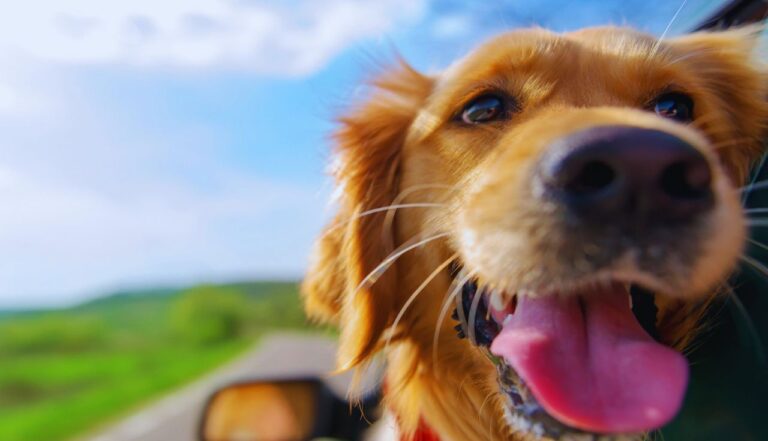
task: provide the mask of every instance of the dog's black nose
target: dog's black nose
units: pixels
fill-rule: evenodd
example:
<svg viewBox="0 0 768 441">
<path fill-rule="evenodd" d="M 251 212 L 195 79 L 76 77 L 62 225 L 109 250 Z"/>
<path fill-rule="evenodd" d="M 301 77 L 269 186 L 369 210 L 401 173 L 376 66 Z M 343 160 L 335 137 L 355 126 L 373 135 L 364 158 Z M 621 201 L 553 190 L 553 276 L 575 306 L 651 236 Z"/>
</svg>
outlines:
<svg viewBox="0 0 768 441">
<path fill-rule="evenodd" d="M 571 211 L 579 216 L 609 222 L 622 219 L 632 223 L 646 223 L 687 221 L 711 208 L 714 200 L 711 184 L 711 171 L 707 159 L 697 150 L 680 138 L 658 130 L 621 126 L 601 126 L 575 133 L 557 142 L 545 158 L 542 169 L 546 189 Z"/>
</svg>

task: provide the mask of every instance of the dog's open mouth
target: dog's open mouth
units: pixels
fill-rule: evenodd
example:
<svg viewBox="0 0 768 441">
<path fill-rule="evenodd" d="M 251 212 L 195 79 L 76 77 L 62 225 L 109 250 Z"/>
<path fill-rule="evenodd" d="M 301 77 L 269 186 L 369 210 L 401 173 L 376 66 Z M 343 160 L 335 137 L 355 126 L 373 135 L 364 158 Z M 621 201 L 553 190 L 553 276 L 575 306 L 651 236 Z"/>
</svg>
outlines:
<svg viewBox="0 0 768 441">
<path fill-rule="evenodd" d="M 453 271 L 454 279 L 463 284 L 454 315 L 460 337 L 468 337 L 487 352 L 496 365 L 501 389 L 507 398 L 509 422 L 516 428 L 532 434 L 562 440 L 609 440 L 634 439 L 633 435 L 658 428 L 672 419 L 681 406 L 687 383 L 688 364 L 682 355 L 659 342 L 655 327 L 656 311 L 652 295 L 639 286 L 616 281 L 587 285 L 582 289 L 566 294 L 551 292 L 525 292 L 511 296 L 478 287 L 477 281 L 467 277 L 457 264 Z"/>
</svg>

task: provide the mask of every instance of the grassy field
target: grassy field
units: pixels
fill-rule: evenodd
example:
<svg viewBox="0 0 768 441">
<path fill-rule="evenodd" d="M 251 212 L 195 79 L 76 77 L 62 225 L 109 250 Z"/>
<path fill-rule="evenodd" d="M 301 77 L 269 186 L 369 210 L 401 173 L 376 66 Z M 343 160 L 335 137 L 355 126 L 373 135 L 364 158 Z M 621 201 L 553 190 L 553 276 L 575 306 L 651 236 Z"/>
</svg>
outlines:
<svg viewBox="0 0 768 441">
<path fill-rule="evenodd" d="M 2 313 L 0 320 L 0 440 L 10 441 L 64 440 L 85 432 L 136 407 L 151 398 L 184 384 L 232 358 L 250 346 L 265 332 L 280 329 L 300 329 L 305 327 L 295 284 L 264 282 L 197 287 L 189 290 L 160 290 L 117 294 L 71 308 L 55 311 L 32 311 L 21 314 Z"/>
</svg>

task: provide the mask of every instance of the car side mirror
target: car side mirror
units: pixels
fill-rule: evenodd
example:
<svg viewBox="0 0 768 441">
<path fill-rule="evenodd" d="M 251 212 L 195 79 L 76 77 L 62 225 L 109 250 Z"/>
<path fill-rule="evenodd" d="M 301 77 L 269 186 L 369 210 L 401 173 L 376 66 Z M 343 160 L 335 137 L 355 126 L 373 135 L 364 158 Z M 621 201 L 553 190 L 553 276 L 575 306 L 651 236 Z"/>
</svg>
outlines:
<svg viewBox="0 0 768 441">
<path fill-rule="evenodd" d="M 379 400 L 377 392 L 363 400 L 359 408 L 338 397 L 320 379 L 280 379 L 236 383 L 219 389 L 211 395 L 204 409 L 198 438 L 202 441 L 304 441 L 319 438 L 330 438 L 346 440 L 358 440 L 368 425 L 366 418 L 371 419 Z"/>
</svg>

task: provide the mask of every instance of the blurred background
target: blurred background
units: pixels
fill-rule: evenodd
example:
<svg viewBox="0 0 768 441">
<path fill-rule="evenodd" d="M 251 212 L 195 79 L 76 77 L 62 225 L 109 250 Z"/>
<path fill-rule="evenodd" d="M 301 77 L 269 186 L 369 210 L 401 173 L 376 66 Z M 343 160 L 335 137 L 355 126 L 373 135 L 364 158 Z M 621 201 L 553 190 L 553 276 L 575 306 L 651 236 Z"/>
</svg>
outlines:
<svg viewBox="0 0 768 441">
<path fill-rule="evenodd" d="M 308 327 L 301 312 L 297 290 L 313 239 L 331 214 L 332 181 L 324 174 L 334 117 L 361 93 L 360 84 L 377 65 L 393 60 L 396 51 L 421 71 L 437 71 L 489 36 L 514 27 L 538 25 L 560 31 L 598 24 L 630 25 L 657 35 L 683 33 L 725 2 L 719 1 L 565 0 L 472 2 L 415 0 L 161 0 L 31 0 L 6 4 L 0 17 L 0 284 L 0 440 L 19 441 L 85 439 L 190 439 L 194 424 L 193 411 L 177 422 L 177 413 L 137 420 L 159 401 L 199 384 L 197 400 L 211 383 L 196 382 L 243 360 L 252 360 L 229 374 L 228 379 L 258 371 L 260 343 L 266 334 L 289 331 L 306 339 L 317 332 L 332 342 L 333 331 Z M 732 434 L 744 427 L 746 439 L 758 439 L 760 408 L 744 403 L 746 391 L 764 405 L 768 391 L 763 339 L 767 338 L 766 300 L 759 296 L 761 280 L 745 270 L 743 305 L 726 304 L 719 310 L 724 323 L 698 351 L 700 369 L 683 416 L 670 427 L 668 439 L 700 439 L 685 422 L 697 420 L 701 433 Z M 763 207 L 767 201 L 758 194 L 749 202 Z M 162 438 L 149 436 L 165 424 Z M 732 347 L 731 355 L 711 348 Z M 723 382 L 726 376 L 743 386 Z"/>
</svg>

